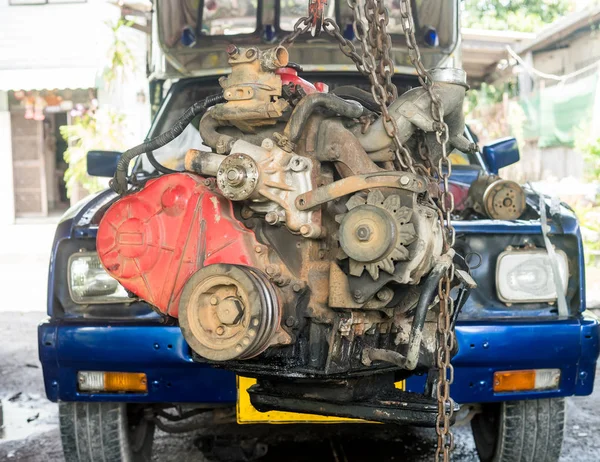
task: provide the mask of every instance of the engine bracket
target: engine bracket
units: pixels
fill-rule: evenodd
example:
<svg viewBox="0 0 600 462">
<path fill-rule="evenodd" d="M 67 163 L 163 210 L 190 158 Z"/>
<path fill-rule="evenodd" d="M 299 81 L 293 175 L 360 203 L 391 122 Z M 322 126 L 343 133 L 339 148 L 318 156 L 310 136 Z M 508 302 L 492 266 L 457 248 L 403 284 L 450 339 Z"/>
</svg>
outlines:
<svg viewBox="0 0 600 462">
<path fill-rule="evenodd" d="M 322 390 L 310 389 L 303 395 L 301 385 L 295 384 L 295 393 L 289 393 L 288 388 L 279 383 L 264 382 L 260 381 L 248 389 L 252 405 L 262 412 L 275 411 L 298 412 L 330 416 L 361 419 L 368 421 L 425 427 L 435 427 L 438 409 L 436 400 L 421 394 L 405 391 L 395 388 L 381 389 L 367 396 L 357 396 L 349 400 L 344 399 L 345 392 L 335 393 L 335 389 Z"/>
</svg>

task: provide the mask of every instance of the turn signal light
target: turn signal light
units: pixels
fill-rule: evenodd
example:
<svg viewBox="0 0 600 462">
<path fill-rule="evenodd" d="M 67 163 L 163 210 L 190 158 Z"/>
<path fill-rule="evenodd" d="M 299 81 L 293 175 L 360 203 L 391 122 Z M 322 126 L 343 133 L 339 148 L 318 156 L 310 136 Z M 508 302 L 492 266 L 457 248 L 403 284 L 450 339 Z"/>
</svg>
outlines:
<svg viewBox="0 0 600 462">
<path fill-rule="evenodd" d="M 80 371 L 78 374 L 78 383 L 80 391 L 97 392 L 112 392 L 147 393 L 147 378 L 145 373 L 117 372 L 87 371 Z"/>
<path fill-rule="evenodd" d="M 560 369 L 537 369 L 535 370 L 501 371 L 494 372 L 494 377 L 493 388 L 494 392 L 511 392 L 558 389 L 560 380 Z"/>
</svg>

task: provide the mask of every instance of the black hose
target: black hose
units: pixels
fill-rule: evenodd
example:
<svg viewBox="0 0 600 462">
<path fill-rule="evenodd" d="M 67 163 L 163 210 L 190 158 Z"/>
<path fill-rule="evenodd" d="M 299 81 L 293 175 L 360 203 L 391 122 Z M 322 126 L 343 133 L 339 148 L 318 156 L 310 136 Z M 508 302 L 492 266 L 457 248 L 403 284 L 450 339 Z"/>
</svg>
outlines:
<svg viewBox="0 0 600 462">
<path fill-rule="evenodd" d="M 345 117 L 352 118 L 357 118 L 363 115 L 364 109 L 361 105 L 351 101 L 347 101 L 333 94 L 325 93 L 312 93 L 303 98 L 295 107 L 283 132 L 290 142 L 297 143 L 310 116 L 318 108 L 323 108 Z"/>
<path fill-rule="evenodd" d="M 110 185 L 113 190 L 119 194 L 124 194 L 127 190 L 127 171 L 130 161 L 140 155 L 157 149 L 164 146 L 180 135 L 196 116 L 204 114 L 208 108 L 225 101 L 221 94 L 208 97 L 201 101 L 197 102 L 186 111 L 168 131 L 158 136 L 124 152 L 119 160 L 114 177 Z"/>
<path fill-rule="evenodd" d="M 176 173 L 179 171 L 166 167 L 158 162 L 153 153 L 153 151 L 148 151 L 146 154 L 149 161 L 152 166 L 159 172 L 165 174 Z"/>
<path fill-rule="evenodd" d="M 354 86 L 349 85 L 345 85 L 336 88 L 331 91 L 335 95 L 346 100 L 352 100 L 357 102 L 367 109 L 373 112 L 380 113 L 382 108 L 378 105 L 372 97 L 371 93 Z"/>
<path fill-rule="evenodd" d="M 439 282 L 446 273 L 448 266 L 442 263 L 434 267 L 423 285 L 418 303 L 415 312 L 411 328 L 406 357 L 406 368 L 413 371 L 418 361 L 422 337 L 423 330 L 429 305 L 433 302 L 438 290 Z"/>
<path fill-rule="evenodd" d="M 422 287 L 420 297 L 418 301 L 413 320 L 409 338 L 406 356 L 391 350 L 371 348 L 366 348 L 363 354 L 369 361 L 373 361 L 377 360 L 391 363 L 408 370 L 414 370 L 418 363 L 423 331 L 429 305 L 432 303 L 437 293 L 439 282 L 447 271 L 448 265 L 442 263 L 433 268 Z"/>
</svg>

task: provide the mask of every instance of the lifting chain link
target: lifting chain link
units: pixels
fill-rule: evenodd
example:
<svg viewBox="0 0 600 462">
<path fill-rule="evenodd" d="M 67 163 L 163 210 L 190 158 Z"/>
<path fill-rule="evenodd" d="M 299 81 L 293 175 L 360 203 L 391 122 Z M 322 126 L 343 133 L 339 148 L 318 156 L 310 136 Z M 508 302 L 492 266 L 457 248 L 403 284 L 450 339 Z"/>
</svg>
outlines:
<svg viewBox="0 0 600 462">
<path fill-rule="evenodd" d="M 438 411 L 436 423 L 437 443 L 435 461 L 442 460 L 446 462 L 450 460 L 450 454 L 454 447 L 454 439 L 451 427 L 451 420 L 454 409 L 454 402 L 450 396 L 450 386 L 454 380 L 454 371 L 451 361 L 452 351 L 455 345 L 455 333 L 451 326 L 451 321 L 454 310 L 454 301 L 450 295 L 451 286 L 454 276 L 454 266 L 452 263 L 440 282 L 438 290 L 439 306 L 437 325 L 438 342 L 436 358 L 436 365 L 438 369 L 438 378 L 436 384 L 436 396 L 438 404 Z M 446 225 L 447 235 L 445 245 L 446 252 L 455 245 L 455 231 L 452 225 L 451 216 L 454 209 L 454 198 L 449 188 L 449 181 L 452 171 L 452 165 L 448 155 L 447 144 L 449 137 L 448 127 L 443 118 L 443 108 L 442 103 L 435 90 L 433 79 L 422 63 L 419 49 L 416 41 L 412 11 L 411 0 L 400 0 L 401 22 L 405 37 L 410 59 L 416 71 L 420 83 L 429 93 L 431 100 L 431 113 L 436 125 L 436 138 L 442 149 L 442 154 L 437 167 L 437 176 L 442 182 L 442 191 L 439 203 L 442 215 L 441 220 Z M 427 154 L 422 154 L 429 158 Z"/>
<path fill-rule="evenodd" d="M 396 157 L 401 169 L 414 172 L 416 167 L 430 178 L 438 178 L 443 188 L 438 203 L 440 220 L 447 230 L 444 242 L 445 252 L 455 245 L 455 233 L 451 219 L 454 208 L 454 198 L 449 188 L 449 180 L 453 168 L 446 149 L 450 132 L 443 118 L 444 112 L 442 103 L 435 90 L 434 81 L 422 62 L 415 34 L 411 0 L 400 0 L 400 16 L 410 60 L 416 71 L 419 82 L 428 93 L 431 100 L 431 113 L 435 122 L 436 138 L 442 149 L 442 154 L 437 166 L 432 163 L 427 147 L 421 139 L 418 144 L 418 153 L 422 164 L 415 166 L 412 156 L 399 138 L 398 128 L 395 119 L 389 114 L 388 107 L 397 97 L 397 89 L 392 82 L 394 63 L 391 57 L 392 38 L 387 31 L 389 16 L 382 0 L 348 0 L 348 4 L 354 14 L 353 28 L 356 38 L 361 45 L 361 54 L 358 53 L 354 44 L 343 36 L 338 25 L 330 17 L 323 20 L 323 29 L 339 43 L 340 50 L 355 63 L 358 71 L 370 79 L 372 96 L 381 109 L 381 116 L 386 132 L 394 140 Z M 454 440 L 451 428 L 451 421 L 455 403 L 450 396 L 450 386 L 454 379 L 454 370 L 450 360 L 455 344 L 455 334 L 451 325 L 455 302 L 450 296 L 451 284 L 454 277 L 454 265 L 451 264 L 446 274 L 440 281 L 438 289 L 439 309 L 437 324 L 438 347 L 436 353 L 436 362 L 438 377 L 435 383 L 435 392 L 438 404 L 438 413 L 436 422 L 437 444 L 435 460 L 447 462 L 454 447 Z M 284 46 L 290 46 L 297 37 L 310 29 L 315 18 L 303 17 L 296 22 L 293 32 L 280 43 Z"/>
</svg>

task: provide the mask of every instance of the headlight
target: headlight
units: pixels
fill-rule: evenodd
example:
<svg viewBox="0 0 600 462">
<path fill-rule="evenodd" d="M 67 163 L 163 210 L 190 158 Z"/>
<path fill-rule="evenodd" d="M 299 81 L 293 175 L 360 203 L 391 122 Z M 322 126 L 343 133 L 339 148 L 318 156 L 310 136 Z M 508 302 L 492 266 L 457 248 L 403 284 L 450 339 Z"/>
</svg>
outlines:
<svg viewBox="0 0 600 462">
<path fill-rule="evenodd" d="M 508 250 L 500 254 L 497 261 L 496 282 L 498 298 L 504 302 L 509 303 L 551 302 L 558 299 L 550 259 L 545 249 L 522 249 Z M 566 292 L 568 280 L 568 261 L 565 252 L 556 249 L 560 278 Z"/>
<path fill-rule="evenodd" d="M 69 290 L 72 300 L 76 303 L 80 304 L 103 303 L 122 303 L 128 301 L 133 301 L 129 297 L 125 289 L 110 275 L 103 268 L 96 252 L 81 252 L 72 255 L 69 259 L 68 264 L 68 272 Z"/>
</svg>

